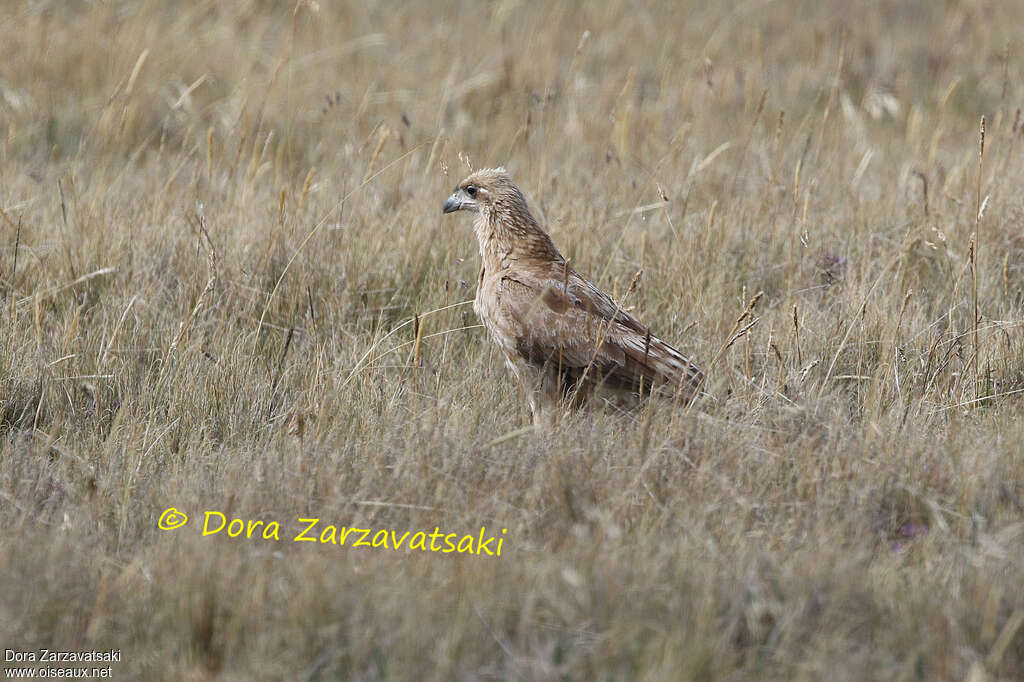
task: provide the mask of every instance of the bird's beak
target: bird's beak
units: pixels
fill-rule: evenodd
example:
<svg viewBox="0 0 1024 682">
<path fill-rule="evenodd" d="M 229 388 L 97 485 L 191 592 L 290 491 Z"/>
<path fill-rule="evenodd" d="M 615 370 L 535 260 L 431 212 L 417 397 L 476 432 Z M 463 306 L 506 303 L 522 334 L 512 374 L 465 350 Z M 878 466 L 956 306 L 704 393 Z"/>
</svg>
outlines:
<svg viewBox="0 0 1024 682">
<path fill-rule="evenodd" d="M 460 210 L 462 206 L 462 201 L 459 197 L 457 192 L 451 195 L 445 202 L 443 206 L 443 213 L 447 214 L 453 212 Z"/>
<path fill-rule="evenodd" d="M 465 190 L 460 188 L 455 190 L 449 198 L 445 202 L 443 206 L 443 211 L 445 214 L 461 210 L 467 211 L 473 213 L 479 212 L 480 208 L 475 198 L 470 196 Z"/>
</svg>

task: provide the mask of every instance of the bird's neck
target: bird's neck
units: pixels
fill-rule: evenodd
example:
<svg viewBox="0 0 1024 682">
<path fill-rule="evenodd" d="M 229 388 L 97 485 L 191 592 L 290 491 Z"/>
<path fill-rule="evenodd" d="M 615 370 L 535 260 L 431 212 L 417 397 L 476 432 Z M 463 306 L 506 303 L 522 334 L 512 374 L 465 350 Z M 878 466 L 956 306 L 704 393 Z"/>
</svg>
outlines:
<svg viewBox="0 0 1024 682">
<path fill-rule="evenodd" d="M 494 214 L 480 214 L 474 223 L 474 228 L 478 241 L 481 258 L 485 269 L 492 272 L 508 267 L 510 262 L 526 259 L 563 262 L 563 258 L 547 234 L 540 228 L 532 217 L 511 221 Z"/>
</svg>

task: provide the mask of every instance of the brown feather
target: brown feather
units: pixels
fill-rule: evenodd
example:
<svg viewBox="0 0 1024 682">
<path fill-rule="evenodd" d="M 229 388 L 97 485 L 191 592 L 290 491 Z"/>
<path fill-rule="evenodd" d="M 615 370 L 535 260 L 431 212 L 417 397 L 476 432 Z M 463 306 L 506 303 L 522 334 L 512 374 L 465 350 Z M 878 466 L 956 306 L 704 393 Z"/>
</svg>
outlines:
<svg viewBox="0 0 1024 682">
<path fill-rule="evenodd" d="M 559 395 L 591 393 L 595 388 L 604 387 L 648 394 L 653 390 L 670 393 L 681 389 L 688 396 L 703 382 L 700 370 L 687 358 L 657 336 L 592 283 L 571 269 L 529 211 L 524 197 L 503 169 L 487 169 L 472 174 L 458 186 L 444 209 L 476 211 L 474 226 L 483 262 L 474 308 L 487 330 L 502 350 L 511 369 L 527 386 L 535 421 L 551 420 Z"/>
</svg>

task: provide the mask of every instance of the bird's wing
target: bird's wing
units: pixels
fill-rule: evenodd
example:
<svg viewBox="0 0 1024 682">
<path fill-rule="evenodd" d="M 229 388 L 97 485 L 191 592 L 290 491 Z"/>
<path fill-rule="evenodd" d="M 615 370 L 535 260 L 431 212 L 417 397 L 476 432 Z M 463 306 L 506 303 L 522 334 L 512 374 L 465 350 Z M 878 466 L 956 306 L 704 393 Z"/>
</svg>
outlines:
<svg viewBox="0 0 1024 682">
<path fill-rule="evenodd" d="M 613 387 L 638 391 L 642 377 L 646 392 L 652 385 L 692 385 L 700 378 L 700 371 L 684 356 L 656 336 L 630 314 L 620 309 L 608 295 L 572 270 L 565 276 L 561 265 L 554 264 L 546 270 L 510 272 L 503 277 L 498 288 L 499 305 L 504 316 L 517 324 L 516 350 L 528 363 L 561 368 L 567 376 L 579 378 L 586 371 L 587 380 Z"/>
</svg>

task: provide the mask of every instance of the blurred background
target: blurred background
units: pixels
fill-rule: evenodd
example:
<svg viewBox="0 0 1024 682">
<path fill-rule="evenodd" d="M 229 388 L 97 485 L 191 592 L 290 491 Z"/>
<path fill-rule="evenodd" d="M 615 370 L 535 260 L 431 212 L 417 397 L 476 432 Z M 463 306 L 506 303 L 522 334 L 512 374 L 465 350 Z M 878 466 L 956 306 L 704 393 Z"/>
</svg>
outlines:
<svg viewBox="0 0 1024 682">
<path fill-rule="evenodd" d="M 0 585 L 0 642 L 15 648 L 122 648 L 115 679 L 1019 679 L 1024 676 L 1024 503 L 1024 337 L 1023 2 L 537 2 L 243 2 L 5 2 L 0 10 Z M 526 404 L 470 309 L 479 261 L 467 218 L 441 215 L 441 203 L 470 169 L 505 164 L 566 257 L 708 372 L 712 397 L 691 411 L 655 403 L 629 413 L 609 407 L 567 417 L 554 435 L 525 434 Z M 292 544 L 285 522 L 310 515 L 347 525 L 397 530 L 509 528 L 501 560 Z M 172 505 L 199 521 L 203 509 L 283 523 L 281 544 L 156 530 L 156 518 Z"/>
</svg>

